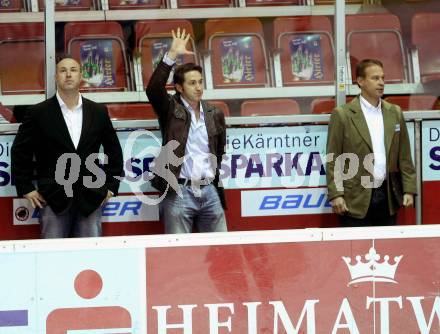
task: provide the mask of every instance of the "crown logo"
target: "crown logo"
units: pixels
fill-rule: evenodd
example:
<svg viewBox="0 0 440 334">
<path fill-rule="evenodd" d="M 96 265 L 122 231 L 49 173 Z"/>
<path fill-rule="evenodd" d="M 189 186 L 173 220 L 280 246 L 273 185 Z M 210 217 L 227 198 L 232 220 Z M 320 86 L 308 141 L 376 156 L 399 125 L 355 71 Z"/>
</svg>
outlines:
<svg viewBox="0 0 440 334">
<path fill-rule="evenodd" d="M 385 255 L 382 262 L 379 262 L 381 256 L 376 251 L 374 247 L 371 247 L 368 253 L 364 257 L 366 261 L 362 261 L 361 256 L 357 254 L 356 259 L 357 263 L 352 265 L 350 257 L 342 257 L 348 268 L 352 279 L 349 284 L 364 282 L 382 282 L 397 283 L 394 279 L 395 273 L 398 265 L 403 256 L 403 255 L 394 257 L 394 264 L 389 264 L 389 256 Z"/>
</svg>

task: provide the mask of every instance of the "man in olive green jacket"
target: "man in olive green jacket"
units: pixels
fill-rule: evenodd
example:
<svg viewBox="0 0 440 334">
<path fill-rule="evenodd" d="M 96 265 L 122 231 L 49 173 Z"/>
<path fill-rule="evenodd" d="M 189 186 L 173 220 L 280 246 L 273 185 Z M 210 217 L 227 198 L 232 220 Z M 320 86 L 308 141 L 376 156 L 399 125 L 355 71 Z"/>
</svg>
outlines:
<svg viewBox="0 0 440 334">
<path fill-rule="evenodd" d="M 413 206 L 416 189 L 416 175 L 411 156 L 410 146 L 406 124 L 400 107 L 382 100 L 384 85 L 383 64 L 377 60 L 367 59 L 360 62 L 356 69 L 357 82 L 361 90 L 361 94 L 348 103 L 335 109 L 331 116 L 329 125 L 327 145 L 327 176 L 328 196 L 334 212 L 340 216 L 340 221 L 342 226 L 394 225 L 397 211 L 400 206 Z"/>
</svg>

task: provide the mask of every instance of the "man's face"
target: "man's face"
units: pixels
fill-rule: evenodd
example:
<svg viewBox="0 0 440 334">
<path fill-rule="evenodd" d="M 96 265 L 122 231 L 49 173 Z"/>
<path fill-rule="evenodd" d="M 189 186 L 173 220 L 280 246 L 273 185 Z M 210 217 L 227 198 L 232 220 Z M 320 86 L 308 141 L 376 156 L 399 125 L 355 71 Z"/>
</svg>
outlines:
<svg viewBox="0 0 440 334">
<path fill-rule="evenodd" d="M 203 79 L 201 73 L 195 70 L 193 71 L 189 71 L 184 74 L 184 80 L 183 85 L 176 84 L 176 88 L 182 95 L 184 99 L 191 103 L 198 103 L 201 101 L 203 93 Z"/>
<path fill-rule="evenodd" d="M 380 66 L 376 65 L 370 65 L 365 70 L 365 77 L 358 77 L 357 82 L 361 89 L 361 93 L 365 98 L 369 98 L 374 100 L 378 100 L 383 96 L 384 90 L 384 74 L 383 70 Z"/>
<path fill-rule="evenodd" d="M 78 92 L 81 80 L 81 74 L 80 67 L 79 63 L 75 60 L 70 58 L 66 58 L 61 61 L 57 64 L 56 71 L 56 75 L 55 77 L 58 90 L 64 92 Z"/>
</svg>

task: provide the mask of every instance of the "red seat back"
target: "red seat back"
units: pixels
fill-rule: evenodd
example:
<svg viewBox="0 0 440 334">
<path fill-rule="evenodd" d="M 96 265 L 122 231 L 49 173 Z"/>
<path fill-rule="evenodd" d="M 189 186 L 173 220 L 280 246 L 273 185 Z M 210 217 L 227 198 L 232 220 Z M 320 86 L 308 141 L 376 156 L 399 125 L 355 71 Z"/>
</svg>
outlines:
<svg viewBox="0 0 440 334">
<path fill-rule="evenodd" d="M 241 108 L 241 116 L 264 116 L 287 115 L 300 114 L 300 108 L 296 100 L 288 99 L 273 99 L 271 100 L 249 100 L 242 103 Z"/>
<path fill-rule="evenodd" d="M 161 0 L 108 0 L 109 8 L 109 9 L 113 10 L 128 9 L 148 9 L 165 7 L 164 2 Z"/>
<path fill-rule="evenodd" d="M 186 20 L 149 20 L 145 21 L 140 21 L 136 23 L 135 28 L 136 45 L 141 57 L 142 73 L 142 80 L 145 87 L 158 63 L 162 60 L 163 56 L 171 46 L 172 38 L 171 30 L 175 30 L 179 27 L 186 30 L 194 38 L 194 34 L 192 26 L 190 22 Z M 177 64 L 180 64 L 189 62 L 198 63 L 197 55 L 188 55 L 177 58 Z M 173 88 L 172 79 L 172 75 L 171 73 L 168 83 L 167 88 Z M 196 52 L 194 43 L 189 43 L 188 48 L 191 51 Z"/>
<path fill-rule="evenodd" d="M 421 79 L 423 83 L 425 83 L 440 79 L 440 63 L 439 59 L 440 51 L 440 46 L 438 38 L 438 33 L 440 29 L 440 13 L 418 13 L 413 16 L 411 25 L 412 33 L 412 43 L 417 47 L 419 60 Z"/>
<path fill-rule="evenodd" d="M 314 0 L 315 5 L 331 5 L 335 3 L 335 0 Z M 345 4 L 363 4 L 364 0 L 345 0 Z"/>
<path fill-rule="evenodd" d="M 211 100 L 210 101 L 206 101 L 210 104 L 214 106 L 222 111 L 225 117 L 229 117 L 230 115 L 229 107 L 228 106 L 225 102 L 221 101 L 217 101 Z"/>
<path fill-rule="evenodd" d="M 228 7 L 232 6 L 231 0 L 176 0 L 177 2 L 177 7 L 182 8 L 194 8 L 213 7 Z"/>
<path fill-rule="evenodd" d="M 283 86 L 326 83 L 331 84 L 334 80 L 334 55 L 332 37 L 333 34 L 330 20 L 324 16 L 302 16 L 300 17 L 284 17 L 275 19 L 274 24 L 274 35 L 275 47 L 280 50 L 281 54 L 280 53 Z"/>
<path fill-rule="evenodd" d="M 301 5 L 300 0 L 246 0 L 246 5 L 247 7 L 258 6 L 267 6 L 274 5 L 278 6 L 283 5 Z"/>
<path fill-rule="evenodd" d="M 334 98 L 317 98 L 312 101 L 311 106 L 311 110 L 312 114 L 328 114 L 332 113 L 332 112 L 336 106 L 336 102 Z M 354 96 L 347 96 L 346 99 L 346 103 L 350 103 Z"/>
<path fill-rule="evenodd" d="M 14 115 L 13 114 L 12 110 L 11 110 L 8 108 L 7 108 L 0 103 L 0 114 L 4 119 L 10 123 L 16 123 L 16 120 Z"/>
<path fill-rule="evenodd" d="M 403 96 L 388 96 L 385 100 L 393 104 L 400 106 L 403 111 L 422 110 L 436 110 L 440 108 L 437 104 L 437 97 L 429 95 L 415 95 L 407 96 L 401 95 Z"/>
<path fill-rule="evenodd" d="M 129 70 L 127 60 L 125 53 L 125 44 L 122 29 L 118 22 L 70 22 L 65 25 L 65 50 L 75 58 L 79 60 L 82 68 L 83 76 L 83 81 L 81 87 L 81 91 L 103 91 L 128 90 L 128 84 L 127 74 Z"/>
<path fill-rule="evenodd" d="M 43 23 L 15 23 L 11 24 L 0 24 L 0 88 L 2 94 L 16 94 L 25 93 L 29 94 L 44 93 L 45 89 L 45 56 L 44 27 Z"/>
<path fill-rule="evenodd" d="M 235 87 L 240 88 L 259 87 L 263 87 L 269 84 L 269 82 L 266 70 L 268 68 L 263 33 L 263 29 L 261 23 L 258 19 L 250 18 L 244 18 L 242 19 L 210 19 L 205 22 L 205 48 L 211 52 L 211 70 L 214 88 L 230 88 Z"/>
<path fill-rule="evenodd" d="M 109 115 L 112 120 L 145 120 L 158 119 L 151 104 L 145 103 L 137 103 L 133 104 L 129 103 L 123 104 L 107 104 Z"/>
<path fill-rule="evenodd" d="M 401 28 L 399 20 L 397 16 L 389 14 L 360 14 L 356 15 L 346 15 L 347 49 L 350 55 L 352 78 L 354 84 L 356 80 L 355 70 L 357 63 L 366 58 L 379 60 L 384 64 L 385 78 L 386 83 L 397 83 L 405 81 L 404 61 L 404 57 L 401 33 Z"/>
<path fill-rule="evenodd" d="M 311 106 L 311 110 L 312 114 L 328 114 L 332 113 L 333 109 L 335 108 L 336 102 L 334 98 L 317 98 L 312 101 Z"/>
<path fill-rule="evenodd" d="M 87 10 L 91 10 L 93 6 L 92 0 L 55 0 L 55 10 L 58 11 L 70 11 Z M 38 0 L 39 8 L 40 12 L 45 10 L 45 0 Z"/>
<path fill-rule="evenodd" d="M 19 12 L 21 11 L 23 7 L 22 0 L 10 0 L 6 1 L 0 1 L 0 13 L 9 12 Z"/>
</svg>

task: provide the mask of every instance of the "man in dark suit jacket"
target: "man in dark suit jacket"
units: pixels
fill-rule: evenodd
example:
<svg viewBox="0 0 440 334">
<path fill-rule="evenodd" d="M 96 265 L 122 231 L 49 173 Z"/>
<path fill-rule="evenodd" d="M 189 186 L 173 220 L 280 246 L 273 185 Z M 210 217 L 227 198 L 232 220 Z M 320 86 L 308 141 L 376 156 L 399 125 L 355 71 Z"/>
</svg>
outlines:
<svg viewBox="0 0 440 334">
<path fill-rule="evenodd" d="M 408 207 L 413 206 L 416 189 L 416 174 L 412 160 L 407 128 L 402 112 L 399 106 L 391 104 L 381 99 L 384 89 L 384 75 L 383 66 L 380 61 L 372 59 L 366 59 L 358 63 L 356 70 L 357 82 L 361 90 L 361 94 L 348 103 L 335 109 L 332 114 L 330 119 L 327 144 L 327 153 L 334 155 L 327 163 L 327 176 L 328 196 L 334 212 L 339 215 L 341 224 L 348 227 L 376 225 L 394 225 L 397 211 L 400 206 Z M 336 161 L 343 154 L 351 154 L 351 159 L 345 159 L 339 167 Z M 350 164 L 355 168 L 350 172 Z M 357 160 L 358 164 L 353 161 Z"/>
<path fill-rule="evenodd" d="M 79 90 L 81 79 L 81 70 L 78 62 L 70 58 L 65 58 L 57 63 L 56 72 L 57 95 L 30 108 L 23 123 L 21 124 L 11 150 L 12 171 L 18 195 L 27 198 L 34 208 L 38 207 L 40 212 L 41 238 L 79 237 L 95 237 L 101 235 L 101 206 L 111 197 L 117 194 L 120 182 L 119 177 L 123 176 L 123 163 L 121 147 L 109 117 L 105 106 L 93 102 L 81 96 Z M 102 144 L 106 160 L 102 169 L 98 165 L 97 155 Z M 35 157 L 35 165 L 38 190 L 33 185 L 34 172 L 33 157 Z"/>
</svg>

